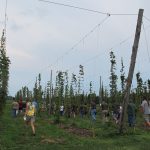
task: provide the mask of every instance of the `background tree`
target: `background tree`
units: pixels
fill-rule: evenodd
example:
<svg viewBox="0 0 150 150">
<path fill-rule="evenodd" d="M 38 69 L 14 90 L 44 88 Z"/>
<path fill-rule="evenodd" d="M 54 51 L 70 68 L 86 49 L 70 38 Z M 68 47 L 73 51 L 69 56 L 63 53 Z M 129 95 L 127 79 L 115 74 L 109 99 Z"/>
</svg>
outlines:
<svg viewBox="0 0 150 150">
<path fill-rule="evenodd" d="M 138 99 L 137 103 L 140 103 L 143 93 L 143 81 L 140 75 L 140 73 L 139 71 L 136 75 L 137 85 L 136 91 L 137 97 L 137 101 Z"/>
<path fill-rule="evenodd" d="M 78 94 L 77 98 L 78 102 L 78 106 L 83 104 L 84 98 L 82 97 L 84 97 L 83 93 L 84 93 L 83 89 L 84 81 L 84 67 L 81 65 L 79 65 L 79 70 L 78 83 Z"/>
<path fill-rule="evenodd" d="M 69 118 L 70 117 L 71 109 L 71 100 L 69 94 L 73 94 L 69 92 L 69 81 L 68 72 L 66 72 L 68 71 L 64 72 L 64 89 L 65 87 L 64 92 L 64 100 L 65 98 L 64 102 L 65 100 L 65 106 L 66 114 Z"/>
<path fill-rule="evenodd" d="M 122 99 L 124 97 L 125 83 L 125 74 L 124 69 L 123 58 L 121 58 L 121 71 L 120 69 L 121 77 L 120 75 L 121 83 L 121 89 Z"/>
<path fill-rule="evenodd" d="M 72 92 L 73 92 L 74 95 L 73 102 L 72 104 L 77 105 L 77 79 L 76 75 L 72 73 L 71 85 L 73 88 Z"/>
<path fill-rule="evenodd" d="M 56 111 L 55 116 L 55 122 L 58 123 L 60 122 L 60 116 L 59 109 L 62 104 L 64 107 L 64 75 L 62 71 L 58 71 L 57 73 L 58 73 L 56 77 L 56 81 L 55 94 L 55 104 L 56 106 L 55 113 Z"/>
<path fill-rule="evenodd" d="M 116 67 L 116 62 L 114 53 L 111 51 L 110 54 L 111 70 L 110 68 L 111 75 L 110 76 L 110 85 L 109 83 L 110 87 L 110 92 L 111 104 L 115 104 L 116 102 L 117 87 L 117 80 L 118 78 L 116 74 L 115 75 Z"/>
<path fill-rule="evenodd" d="M 148 94 L 149 98 L 150 96 L 150 80 L 148 78 L 147 82 Z"/>
<path fill-rule="evenodd" d="M 41 83 L 41 74 L 39 72 L 38 79 L 38 93 L 37 98 L 39 102 L 42 102 L 42 97 L 43 93 Z"/>
<path fill-rule="evenodd" d="M 34 99 L 36 99 L 37 101 L 38 95 L 38 89 L 37 78 L 36 76 L 36 80 L 34 85 L 33 92 Z"/>
<path fill-rule="evenodd" d="M 10 60 L 8 56 L 7 58 L 6 51 L 6 41 L 4 29 L 3 31 L 0 44 L 0 115 L 2 115 L 6 100 L 8 91 L 8 87 L 9 73 L 9 68 Z"/>
</svg>

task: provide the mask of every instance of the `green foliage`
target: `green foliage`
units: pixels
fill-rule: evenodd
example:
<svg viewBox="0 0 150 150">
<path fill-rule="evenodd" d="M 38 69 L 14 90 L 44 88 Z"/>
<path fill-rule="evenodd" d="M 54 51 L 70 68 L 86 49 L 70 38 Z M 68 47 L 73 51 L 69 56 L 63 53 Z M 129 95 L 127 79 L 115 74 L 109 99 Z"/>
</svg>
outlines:
<svg viewBox="0 0 150 150">
<path fill-rule="evenodd" d="M 77 100 L 76 102 L 77 98 L 77 78 L 75 74 L 72 74 L 71 83 L 70 88 L 70 92 L 71 104 L 77 105 Z"/>
<path fill-rule="evenodd" d="M 92 90 L 93 86 L 92 87 L 92 82 L 91 80 L 90 85 L 89 93 L 92 94 Z"/>
<path fill-rule="evenodd" d="M 139 103 L 142 97 L 143 89 L 143 81 L 140 75 L 140 72 L 139 72 L 136 74 L 137 84 L 136 92 L 137 96 L 137 101 L 139 101 Z"/>
<path fill-rule="evenodd" d="M 83 93 L 82 89 L 83 91 L 82 87 L 83 88 L 84 74 L 84 66 L 80 65 L 79 66 L 79 70 L 78 83 L 78 94 L 81 95 L 79 94 Z"/>
<path fill-rule="evenodd" d="M 59 109 L 62 104 L 64 107 L 64 73 L 62 71 L 58 71 L 56 76 L 56 80 L 55 95 L 54 93 L 55 97 L 55 103 L 56 107 L 55 114 L 55 118 L 56 122 L 59 122 L 60 117 L 59 113 Z"/>
<path fill-rule="evenodd" d="M 23 86 L 25 87 L 21 87 L 23 88 L 17 92 L 15 96 L 15 97 L 17 100 L 21 99 L 25 101 L 27 99 L 32 99 L 32 91 L 29 91 L 28 87 L 27 86 Z"/>
<path fill-rule="evenodd" d="M 64 105 L 64 75 L 62 71 L 59 71 L 58 74 L 58 91 L 59 101 L 60 103 L 58 104 L 63 105 Z"/>
<path fill-rule="evenodd" d="M 120 75 L 121 83 L 121 87 L 122 97 L 123 99 L 125 87 L 125 74 L 124 69 L 123 58 L 121 58 L 121 71 L 120 69 L 121 77 Z"/>
<path fill-rule="evenodd" d="M 116 74 L 115 75 L 116 66 L 116 62 L 114 53 L 111 51 L 110 54 L 111 70 L 109 71 L 111 71 L 110 80 L 110 85 L 109 83 L 110 87 L 110 91 L 111 103 L 115 103 L 116 101 L 117 87 L 117 80 L 118 78 Z"/>
<path fill-rule="evenodd" d="M 0 115 L 2 115 L 6 100 L 7 96 L 8 88 L 9 72 L 9 66 L 10 62 L 9 57 L 6 56 L 6 41 L 4 29 L 3 31 L 2 36 L 0 40 L 1 41 L 0 46 Z"/>
<path fill-rule="evenodd" d="M 43 91 L 42 92 L 41 79 L 41 74 L 39 72 L 38 79 L 38 92 L 37 99 L 40 101 L 42 101 Z"/>
<path fill-rule="evenodd" d="M 36 80 L 33 91 L 34 100 L 35 99 L 39 98 L 38 97 L 38 88 L 37 77 Z"/>
<path fill-rule="evenodd" d="M 77 106 L 79 106 L 83 104 L 84 100 L 84 95 L 83 97 L 84 89 L 83 91 L 84 83 L 84 66 L 80 65 L 79 66 L 79 70 L 78 83 L 78 89 L 77 102 Z"/>
</svg>

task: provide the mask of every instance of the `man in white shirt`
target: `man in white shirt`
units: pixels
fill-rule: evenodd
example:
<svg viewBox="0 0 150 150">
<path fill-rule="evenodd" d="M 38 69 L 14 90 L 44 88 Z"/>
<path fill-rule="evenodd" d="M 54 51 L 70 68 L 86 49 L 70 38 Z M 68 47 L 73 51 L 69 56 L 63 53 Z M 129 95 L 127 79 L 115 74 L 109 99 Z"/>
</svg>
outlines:
<svg viewBox="0 0 150 150">
<path fill-rule="evenodd" d="M 146 97 L 144 97 L 144 98 L 141 105 L 142 110 L 144 119 L 145 121 L 146 126 L 150 127 L 150 108 L 149 104 L 146 99 Z"/>
<path fill-rule="evenodd" d="M 64 106 L 62 104 L 60 107 L 60 115 L 63 116 L 64 110 Z"/>
</svg>

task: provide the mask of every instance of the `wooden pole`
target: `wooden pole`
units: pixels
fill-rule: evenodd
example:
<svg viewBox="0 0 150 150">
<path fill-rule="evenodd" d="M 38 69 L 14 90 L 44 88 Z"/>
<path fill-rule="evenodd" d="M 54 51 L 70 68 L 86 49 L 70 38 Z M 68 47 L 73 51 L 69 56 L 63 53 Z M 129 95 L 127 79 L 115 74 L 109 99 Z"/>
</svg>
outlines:
<svg viewBox="0 0 150 150">
<path fill-rule="evenodd" d="M 119 133 L 123 133 L 124 132 L 125 124 L 125 120 L 127 108 L 128 103 L 129 99 L 130 91 L 133 77 L 134 71 L 136 60 L 137 53 L 139 42 L 141 30 L 142 22 L 143 15 L 144 9 L 139 9 L 138 18 L 137 22 L 136 31 L 135 35 L 134 42 L 132 49 L 132 52 L 130 65 L 127 81 L 126 85 L 125 94 L 123 101 L 123 108 L 122 112 L 120 125 L 119 132 Z"/>
</svg>

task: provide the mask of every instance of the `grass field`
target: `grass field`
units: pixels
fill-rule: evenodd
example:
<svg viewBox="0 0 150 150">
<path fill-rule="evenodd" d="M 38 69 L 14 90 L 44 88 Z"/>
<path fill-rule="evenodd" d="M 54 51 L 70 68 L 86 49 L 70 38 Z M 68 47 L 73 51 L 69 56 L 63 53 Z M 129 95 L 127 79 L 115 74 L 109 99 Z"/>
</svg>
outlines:
<svg viewBox="0 0 150 150">
<path fill-rule="evenodd" d="M 64 117 L 61 118 L 61 124 L 57 125 L 52 123 L 53 118 L 43 114 L 42 113 L 43 117 L 36 117 L 36 136 L 32 136 L 30 126 L 26 126 L 23 120 L 23 116 L 19 116 L 16 118 L 11 118 L 11 110 L 9 104 L 7 104 L 6 110 L 3 116 L 0 121 L 0 150 L 58 150 L 65 150 L 69 149 L 70 150 L 146 150 L 150 149 L 150 130 L 146 130 L 142 127 L 140 119 L 137 121 L 139 122 L 135 130 L 128 128 L 125 135 L 121 135 L 117 134 L 118 130 L 116 125 L 112 125 L 112 123 L 102 123 L 99 118 L 94 125 L 89 118 L 82 119 L 78 117 L 74 119 L 68 119 Z"/>
</svg>

